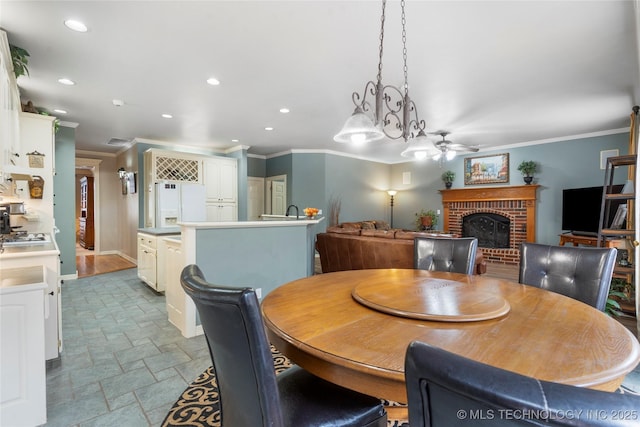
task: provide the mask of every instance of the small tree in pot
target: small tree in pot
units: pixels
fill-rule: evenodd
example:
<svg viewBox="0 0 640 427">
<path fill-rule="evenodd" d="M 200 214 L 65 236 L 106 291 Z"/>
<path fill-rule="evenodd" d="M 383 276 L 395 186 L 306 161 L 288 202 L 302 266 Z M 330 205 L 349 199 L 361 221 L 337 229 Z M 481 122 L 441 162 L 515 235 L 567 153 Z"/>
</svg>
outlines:
<svg viewBox="0 0 640 427">
<path fill-rule="evenodd" d="M 419 212 L 415 213 L 416 219 L 415 224 L 417 230 L 431 230 L 438 222 L 438 216 L 434 210 L 422 210 Z"/>
<path fill-rule="evenodd" d="M 455 173 L 450 170 L 446 170 L 441 176 L 441 178 L 445 184 L 445 186 L 447 189 L 451 188 L 453 182 L 455 178 Z"/>
<path fill-rule="evenodd" d="M 533 176 L 537 169 L 537 163 L 534 161 L 522 161 L 517 169 L 522 173 L 524 180 L 526 184 L 530 184 L 533 180 Z"/>
</svg>

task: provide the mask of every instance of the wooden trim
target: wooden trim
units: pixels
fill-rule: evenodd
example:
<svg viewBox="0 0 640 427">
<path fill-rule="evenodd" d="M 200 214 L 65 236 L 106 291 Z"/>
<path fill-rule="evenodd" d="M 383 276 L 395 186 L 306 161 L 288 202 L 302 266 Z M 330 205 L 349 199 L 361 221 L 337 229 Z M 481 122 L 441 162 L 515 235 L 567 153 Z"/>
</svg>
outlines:
<svg viewBox="0 0 640 427">
<path fill-rule="evenodd" d="M 473 188 L 449 189 L 439 190 L 442 195 L 442 203 L 466 201 L 494 201 L 517 200 L 536 200 L 536 191 L 539 185 L 533 184 L 531 185 L 513 186 L 482 188 Z"/>
</svg>

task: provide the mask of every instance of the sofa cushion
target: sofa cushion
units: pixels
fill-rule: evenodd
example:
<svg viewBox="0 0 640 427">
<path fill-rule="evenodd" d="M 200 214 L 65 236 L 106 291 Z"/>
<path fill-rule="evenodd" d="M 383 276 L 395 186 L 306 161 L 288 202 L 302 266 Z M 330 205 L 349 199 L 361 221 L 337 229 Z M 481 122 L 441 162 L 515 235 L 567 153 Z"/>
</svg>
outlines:
<svg viewBox="0 0 640 427">
<path fill-rule="evenodd" d="M 345 234 L 350 235 L 360 235 L 361 231 L 360 228 L 346 228 L 339 226 L 329 226 L 326 230 L 327 233 Z"/>
<path fill-rule="evenodd" d="M 361 223 L 362 222 L 343 222 L 345 223 L 341 223 L 338 227 L 344 228 L 347 229 L 356 229 L 360 230 L 362 228 Z"/>
<path fill-rule="evenodd" d="M 378 230 L 390 230 L 391 228 L 389 224 L 385 221 L 380 220 L 376 220 L 375 223 L 375 228 Z"/>
<path fill-rule="evenodd" d="M 369 230 L 375 230 L 376 228 L 375 221 L 361 221 L 361 227 L 364 231 L 365 229 Z"/>
<path fill-rule="evenodd" d="M 360 234 L 363 236 L 377 237 L 390 239 L 394 239 L 395 237 L 395 230 L 372 229 L 363 229 Z"/>
</svg>

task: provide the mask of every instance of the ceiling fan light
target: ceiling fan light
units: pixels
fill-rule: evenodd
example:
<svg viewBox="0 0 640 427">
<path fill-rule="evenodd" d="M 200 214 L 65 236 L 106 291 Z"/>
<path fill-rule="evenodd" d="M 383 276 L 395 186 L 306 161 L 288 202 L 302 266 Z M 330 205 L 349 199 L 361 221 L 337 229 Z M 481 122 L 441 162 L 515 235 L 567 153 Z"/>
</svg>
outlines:
<svg viewBox="0 0 640 427">
<path fill-rule="evenodd" d="M 380 128 L 376 127 L 371 118 L 365 114 L 363 110 L 359 107 L 357 107 L 352 115 L 347 120 L 341 131 L 333 137 L 334 141 L 342 143 L 366 143 L 384 138 L 384 134 Z"/>
<path fill-rule="evenodd" d="M 456 152 L 452 150 L 448 150 L 446 154 L 446 159 L 449 161 L 455 158 L 456 156 Z"/>
<path fill-rule="evenodd" d="M 424 160 L 427 156 L 427 152 L 425 151 L 415 151 L 414 153 L 414 157 L 418 160 Z"/>
<path fill-rule="evenodd" d="M 436 154 L 431 158 L 435 161 L 439 161 L 442 156 L 442 153 L 438 153 Z"/>
</svg>

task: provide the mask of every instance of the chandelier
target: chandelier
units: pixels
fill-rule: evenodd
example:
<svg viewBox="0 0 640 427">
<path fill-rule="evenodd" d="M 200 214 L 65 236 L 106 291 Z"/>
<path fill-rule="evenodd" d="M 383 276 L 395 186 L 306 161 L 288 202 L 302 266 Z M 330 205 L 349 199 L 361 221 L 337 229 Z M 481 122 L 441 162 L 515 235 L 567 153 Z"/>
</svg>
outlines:
<svg viewBox="0 0 640 427">
<path fill-rule="evenodd" d="M 382 0 L 382 8 L 377 81 L 368 81 L 365 86 L 362 97 L 357 91 L 352 94 L 352 100 L 356 107 L 352 115 L 347 120 L 341 131 L 334 137 L 334 141 L 342 143 L 364 143 L 381 139 L 385 137 L 396 140 L 401 138 L 405 141 L 428 142 L 425 132 L 425 122 L 418 118 L 416 106 L 409 96 L 407 64 L 405 1 L 401 0 L 401 17 L 402 31 L 404 84 L 401 90 L 391 85 L 382 85 L 382 65 L 386 0 Z M 370 94 L 374 99 L 375 103 L 373 107 L 367 98 Z"/>
</svg>

